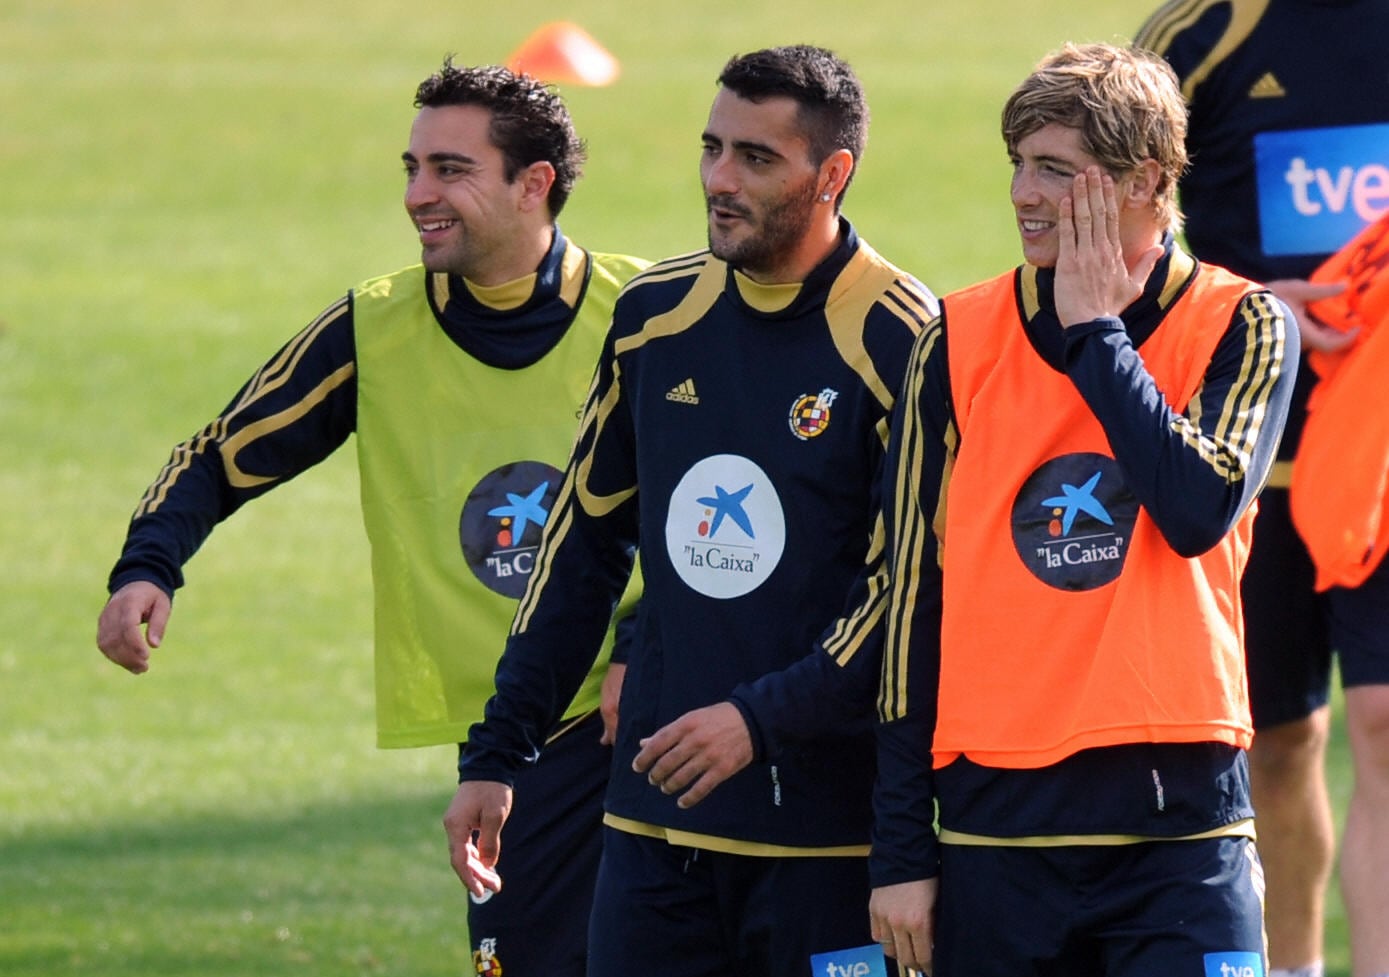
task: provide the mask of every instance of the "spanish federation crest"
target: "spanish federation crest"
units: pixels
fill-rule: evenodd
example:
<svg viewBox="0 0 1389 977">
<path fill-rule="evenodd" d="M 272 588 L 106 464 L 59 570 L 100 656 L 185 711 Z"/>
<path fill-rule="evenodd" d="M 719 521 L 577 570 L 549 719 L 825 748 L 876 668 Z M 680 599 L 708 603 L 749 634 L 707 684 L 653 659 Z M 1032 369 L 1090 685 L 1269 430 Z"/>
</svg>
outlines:
<svg viewBox="0 0 1389 977">
<path fill-rule="evenodd" d="M 830 388 L 825 388 L 815 395 L 802 395 L 794 402 L 789 415 L 789 423 L 792 434 L 800 440 L 808 440 L 818 436 L 824 432 L 830 423 L 832 402 L 838 397 L 838 392 Z"/>
<path fill-rule="evenodd" d="M 472 954 L 476 972 L 481 977 L 503 977 L 503 970 L 500 962 L 495 954 L 496 942 L 495 938 L 487 938 L 480 941 L 479 949 Z"/>
</svg>

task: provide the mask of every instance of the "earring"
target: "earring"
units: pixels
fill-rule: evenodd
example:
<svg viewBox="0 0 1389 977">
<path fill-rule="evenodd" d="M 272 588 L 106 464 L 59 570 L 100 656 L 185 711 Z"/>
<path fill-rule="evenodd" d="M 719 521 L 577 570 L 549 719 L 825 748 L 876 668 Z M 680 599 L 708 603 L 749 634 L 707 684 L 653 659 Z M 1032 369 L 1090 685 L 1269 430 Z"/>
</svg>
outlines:
<svg viewBox="0 0 1389 977">
<path fill-rule="evenodd" d="M 820 194 L 820 200 L 823 202 L 830 202 L 832 196 L 827 192 Z"/>
</svg>

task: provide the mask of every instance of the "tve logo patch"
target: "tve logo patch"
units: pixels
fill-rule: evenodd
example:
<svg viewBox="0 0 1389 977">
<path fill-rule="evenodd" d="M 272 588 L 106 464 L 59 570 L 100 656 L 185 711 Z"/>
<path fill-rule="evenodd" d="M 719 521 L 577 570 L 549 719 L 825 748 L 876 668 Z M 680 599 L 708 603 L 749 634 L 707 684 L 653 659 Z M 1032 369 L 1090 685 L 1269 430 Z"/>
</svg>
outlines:
<svg viewBox="0 0 1389 977">
<path fill-rule="evenodd" d="M 884 952 L 879 944 L 872 944 L 865 946 L 813 955 L 810 960 L 812 977 L 886 977 L 886 966 Z"/>
<path fill-rule="evenodd" d="M 1263 253 L 1269 256 L 1330 253 L 1336 251 L 1364 227 L 1389 210 L 1389 124 L 1262 132 L 1254 140 Z"/>
<path fill-rule="evenodd" d="M 1203 957 L 1206 977 L 1266 977 L 1262 958 L 1260 954 L 1253 952 L 1230 951 L 1228 952 L 1207 954 Z"/>
</svg>

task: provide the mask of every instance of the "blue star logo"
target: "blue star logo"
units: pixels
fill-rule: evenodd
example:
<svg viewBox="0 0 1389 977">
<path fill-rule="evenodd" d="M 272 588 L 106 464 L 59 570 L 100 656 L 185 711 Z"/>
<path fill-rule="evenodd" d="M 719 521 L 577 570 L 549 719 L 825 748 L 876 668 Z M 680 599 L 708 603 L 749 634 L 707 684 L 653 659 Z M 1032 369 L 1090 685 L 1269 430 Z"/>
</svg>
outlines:
<svg viewBox="0 0 1389 977">
<path fill-rule="evenodd" d="M 756 538 L 750 519 L 743 507 L 743 503 L 753 487 L 751 483 L 731 494 L 722 487 L 715 484 L 714 490 L 716 494 L 712 497 L 701 497 L 697 499 L 699 504 L 712 507 L 714 512 L 709 532 L 710 539 L 716 534 L 725 517 L 729 518 L 745 532 L 749 538 Z"/>
<path fill-rule="evenodd" d="M 1069 534 L 1078 513 L 1083 512 L 1107 525 L 1114 526 L 1114 521 L 1102 504 L 1094 497 L 1093 492 L 1101 476 L 1101 472 L 1097 472 L 1079 488 L 1067 483 L 1062 483 L 1062 495 L 1044 499 L 1041 504 L 1050 507 L 1064 507 L 1064 513 L 1062 517 L 1062 534 Z"/>
<path fill-rule="evenodd" d="M 519 545 L 526 529 L 531 522 L 542 527 L 547 523 L 548 512 L 541 503 L 550 483 L 546 481 L 539 484 L 529 495 L 523 496 L 507 491 L 506 496 L 510 504 L 494 508 L 488 511 L 489 516 L 514 518 L 512 537 L 514 544 Z"/>
</svg>

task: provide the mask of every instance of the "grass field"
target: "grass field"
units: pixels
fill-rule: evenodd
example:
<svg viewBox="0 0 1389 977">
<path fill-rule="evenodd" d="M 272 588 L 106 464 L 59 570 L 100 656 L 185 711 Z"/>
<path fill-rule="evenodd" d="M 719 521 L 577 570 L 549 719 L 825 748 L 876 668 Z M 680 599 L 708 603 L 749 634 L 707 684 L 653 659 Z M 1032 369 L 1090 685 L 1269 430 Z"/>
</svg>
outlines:
<svg viewBox="0 0 1389 977">
<path fill-rule="evenodd" d="M 832 46 L 860 68 L 875 116 L 868 151 L 845 208 L 876 248 L 944 292 L 1016 261 L 997 117 L 1002 99 L 1041 54 L 1063 41 L 1125 38 L 1145 12 L 1103 0 L 753 4 L 733 0 L 633 9 L 596 0 L 522 5 L 241 0 L 0 0 L 0 550 L 6 572 L 0 622 L 0 967 L 6 977 L 217 975 L 461 975 L 467 962 L 462 891 L 447 866 L 439 818 L 451 792 L 452 749 L 380 752 L 373 748 L 369 586 L 351 450 L 236 515 L 189 565 L 165 646 L 148 675 L 135 679 L 103 660 L 92 641 L 106 578 L 134 504 L 175 443 L 199 428 L 278 345 L 356 281 L 416 261 L 419 250 L 399 204 L 414 85 L 452 51 L 466 64 L 503 60 L 533 28 L 549 20 L 576 20 L 608 46 L 624 66 L 616 86 L 565 91 L 593 157 L 562 224 L 587 246 L 658 256 L 703 244 L 697 173 L 698 140 L 718 69 L 729 54 L 799 40 Z M 1348 973 L 1339 903 L 1333 899 L 1328 944 L 1332 975 Z M 1336 741 L 1337 803 L 1345 802 L 1344 741 Z"/>
</svg>

